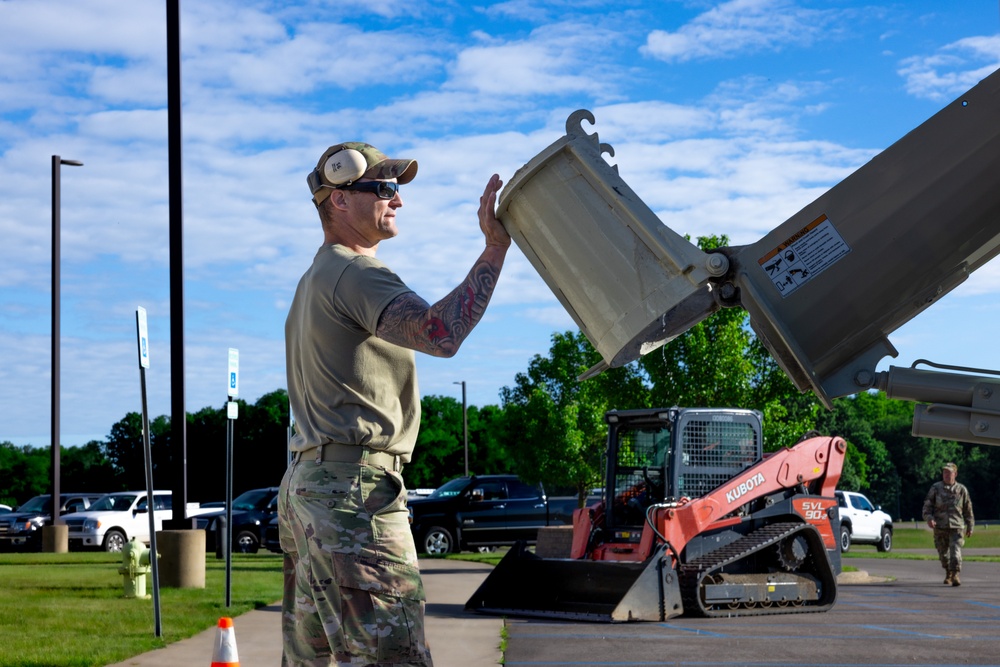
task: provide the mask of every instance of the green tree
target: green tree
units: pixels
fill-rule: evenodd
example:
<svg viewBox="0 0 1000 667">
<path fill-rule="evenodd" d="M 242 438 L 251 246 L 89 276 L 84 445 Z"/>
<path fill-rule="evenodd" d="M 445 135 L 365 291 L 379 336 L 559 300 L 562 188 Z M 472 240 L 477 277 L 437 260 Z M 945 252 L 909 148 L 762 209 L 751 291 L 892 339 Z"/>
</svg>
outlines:
<svg viewBox="0 0 1000 667">
<path fill-rule="evenodd" d="M 487 405 L 482 407 L 468 406 L 469 430 L 469 446 L 470 470 L 478 474 L 496 474 L 511 473 L 513 469 L 512 458 L 507 446 L 508 441 L 504 411 L 497 405 Z"/>
<path fill-rule="evenodd" d="M 205 407 L 194 413 L 187 413 L 186 441 L 189 454 L 187 470 L 188 498 L 192 502 L 220 501 L 225 499 L 227 427 L 226 423 L 227 419 L 225 405 L 221 408 Z M 242 457 L 248 448 L 235 434 L 239 427 L 234 426 L 234 459 Z M 241 401 L 236 401 L 242 418 L 245 404 Z M 239 494 L 234 474 L 234 497 Z M 196 452 L 197 456 L 190 456 Z"/>
<path fill-rule="evenodd" d="M 920 521 L 923 501 L 929 486 L 940 479 L 940 469 L 945 462 L 953 461 L 959 464 L 961 481 L 969 488 L 979 517 L 996 517 L 1000 511 L 1000 502 L 994 492 L 997 476 L 1000 472 L 1000 448 L 912 436 L 913 403 L 888 398 L 883 394 L 867 392 L 854 396 L 836 399 L 833 412 L 825 412 L 820 415 L 817 427 L 823 431 L 844 437 L 849 443 L 848 458 L 840 486 L 847 489 L 864 491 L 869 498 L 899 519 Z"/>
<path fill-rule="evenodd" d="M 465 473 L 465 455 L 462 407 L 461 402 L 452 397 L 429 395 L 421 398 L 421 422 L 412 459 L 405 469 L 406 484 L 411 488 L 435 488 L 448 481 Z M 469 475 L 511 473 L 511 462 L 505 445 L 503 412 L 496 406 L 467 406 L 469 465 Z"/>
<path fill-rule="evenodd" d="M 463 420 L 461 403 L 451 397 L 429 395 L 421 398 L 421 421 L 413 456 L 405 471 L 406 483 L 412 488 L 434 488 L 451 479 L 464 474 Z M 470 464 L 470 473 L 475 471 Z"/>
<path fill-rule="evenodd" d="M 745 406 L 760 410 L 763 414 L 765 450 L 770 451 L 794 445 L 805 433 L 815 429 L 817 416 L 825 410 L 813 393 L 799 391 L 773 358 L 758 338 L 754 337 L 747 352 L 753 363 L 754 375 Z"/>
<path fill-rule="evenodd" d="M 61 488 L 62 492 L 81 493 L 81 492 L 106 493 L 114 486 L 115 474 L 113 467 L 105 452 L 105 442 L 93 440 L 81 446 L 61 448 L 60 462 Z"/>
<path fill-rule="evenodd" d="M 541 481 L 551 487 L 573 488 L 582 506 L 590 489 L 601 481 L 601 458 L 605 449 L 606 427 L 603 415 L 610 409 L 640 408 L 648 405 L 648 394 L 635 363 L 609 370 L 587 381 L 579 382 L 577 377 L 602 360 L 582 332 L 554 333 L 548 358 L 537 355 L 533 358 L 526 373 L 516 374 L 514 387 L 503 387 L 501 394 L 506 423 L 507 446 L 515 462 L 515 471 L 528 482 Z"/>
<path fill-rule="evenodd" d="M 248 490 L 279 485 L 288 462 L 288 436 L 289 412 L 287 391 L 280 389 L 260 396 L 253 405 L 237 398 L 237 417 L 232 423 L 232 480 L 234 497 Z M 225 498 L 226 461 L 229 421 L 226 404 L 218 408 L 207 407 L 187 416 L 187 446 L 189 452 L 197 452 L 196 465 L 188 464 L 188 491 L 190 500 L 200 502 L 221 500 Z"/>
<path fill-rule="evenodd" d="M 1000 498 L 996 492 L 997 482 L 1000 477 L 1000 447 L 985 445 L 964 445 L 959 470 L 959 480 L 968 487 L 973 501 L 975 514 L 980 519 L 1000 517 Z M 940 469 L 934 473 L 936 478 L 940 478 Z"/>
<path fill-rule="evenodd" d="M 873 423 L 863 415 L 863 407 L 854 397 L 835 399 L 833 411 L 821 411 L 817 418 L 817 429 L 824 434 L 835 435 L 844 438 L 848 446 L 844 467 L 838 487 L 847 490 L 863 492 L 876 504 L 885 504 L 887 508 L 895 508 L 898 476 L 884 443 L 875 436 Z M 874 480 L 880 481 L 876 488 L 871 485 Z"/>
<path fill-rule="evenodd" d="M 32 446 L 16 447 L 11 442 L 1 442 L 0 447 L 0 502 L 12 505 L 21 504 L 33 496 L 49 493 L 51 485 L 51 450 L 47 447 L 37 448 Z M 114 479 L 114 471 L 104 453 L 104 443 L 100 441 L 91 441 L 81 447 L 60 447 L 60 486 L 62 492 L 85 492 L 102 493 L 108 490 Z"/>
<path fill-rule="evenodd" d="M 234 425 L 234 494 L 252 489 L 279 485 L 288 463 L 288 428 L 290 417 L 287 391 L 281 389 L 261 395 L 253 404 L 241 404 L 239 416 Z"/>
<path fill-rule="evenodd" d="M 0 496 L 6 499 L 5 504 L 16 505 L 21 504 L 32 497 L 46 492 L 49 488 L 50 452 L 48 448 L 35 448 L 28 445 L 18 447 L 7 441 L 0 443 Z"/>
<path fill-rule="evenodd" d="M 760 410 L 763 415 L 765 449 L 769 451 L 794 444 L 805 433 L 813 428 L 820 404 L 813 395 L 799 392 L 750 329 L 748 313 L 741 308 L 728 308 L 717 311 L 660 348 L 640 358 L 639 363 L 651 386 L 649 392 L 651 404 L 663 407 L 724 407 Z M 708 236 L 698 238 L 698 246 L 705 251 L 728 245 L 727 237 Z"/>
<path fill-rule="evenodd" d="M 948 456 L 960 453 L 961 446 L 954 442 L 913 437 L 911 433 L 913 407 L 912 403 L 889 399 L 885 395 L 865 392 L 852 397 L 838 400 L 838 408 L 851 406 L 853 420 L 870 426 L 872 439 L 885 447 L 885 454 L 878 452 L 873 460 L 871 451 L 865 450 L 871 472 L 867 486 L 871 491 L 872 499 L 898 518 L 919 517 L 924 495 L 929 484 L 922 483 L 921 478 L 926 479 L 927 459 L 949 460 Z M 939 469 L 933 471 L 933 481 L 940 477 Z M 863 449 L 864 441 L 859 439 L 858 443 Z"/>
<path fill-rule="evenodd" d="M 144 449 L 142 435 L 142 415 L 135 412 L 129 412 L 123 419 L 113 425 L 105 443 L 105 452 L 114 472 L 114 482 L 108 491 L 146 489 Z M 158 416 L 150 422 L 150 442 L 154 485 L 163 484 L 165 467 L 169 463 L 170 421 L 166 416 Z"/>
</svg>

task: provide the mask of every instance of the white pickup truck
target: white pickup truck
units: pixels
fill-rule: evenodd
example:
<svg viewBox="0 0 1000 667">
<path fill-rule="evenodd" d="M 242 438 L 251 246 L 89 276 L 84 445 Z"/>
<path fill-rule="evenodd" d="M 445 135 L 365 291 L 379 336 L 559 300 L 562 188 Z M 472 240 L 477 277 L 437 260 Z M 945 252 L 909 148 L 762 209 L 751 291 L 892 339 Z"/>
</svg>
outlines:
<svg viewBox="0 0 1000 667">
<path fill-rule="evenodd" d="M 100 548 L 108 552 L 120 552 L 125 544 L 134 536 L 139 540 L 148 543 L 150 539 L 147 491 L 113 492 L 104 496 L 91 505 L 86 511 L 78 512 L 63 519 L 68 527 L 69 546 L 73 549 Z M 171 491 L 153 491 L 155 531 L 162 530 L 163 521 L 172 519 Z M 217 510 L 217 508 L 201 508 L 195 503 L 189 503 L 186 514 L 188 518 Z"/>
<path fill-rule="evenodd" d="M 891 516 L 872 504 L 867 497 L 860 493 L 837 490 L 835 494 L 838 502 L 841 524 L 840 535 L 840 552 L 847 552 L 852 544 L 874 544 L 879 552 L 887 552 L 891 550 L 892 544 L 893 524 Z"/>
</svg>

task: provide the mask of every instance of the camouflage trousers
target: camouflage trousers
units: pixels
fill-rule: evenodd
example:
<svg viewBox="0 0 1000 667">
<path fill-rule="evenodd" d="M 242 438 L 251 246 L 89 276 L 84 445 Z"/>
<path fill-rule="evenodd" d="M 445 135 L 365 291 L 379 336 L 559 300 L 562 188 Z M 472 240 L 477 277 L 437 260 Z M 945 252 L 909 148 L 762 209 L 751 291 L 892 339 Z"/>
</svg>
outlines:
<svg viewBox="0 0 1000 667">
<path fill-rule="evenodd" d="M 306 457 L 290 465 L 281 483 L 278 506 L 280 544 L 284 554 L 284 590 L 282 606 L 283 667 L 352 666 L 433 667 L 424 635 L 424 593 L 408 518 L 403 480 L 399 473 L 359 463 L 318 462 Z"/>
<path fill-rule="evenodd" d="M 963 535 L 964 531 L 960 529 L 939 529 L 935 528 L 933 532 L 934 538 L 934 544 L 939 555 L 942 566 L 946 571 L 953 572 L 960 572 L 962 563 L 962 553 L 961 549 L 965 542 Z"/>
</svg>

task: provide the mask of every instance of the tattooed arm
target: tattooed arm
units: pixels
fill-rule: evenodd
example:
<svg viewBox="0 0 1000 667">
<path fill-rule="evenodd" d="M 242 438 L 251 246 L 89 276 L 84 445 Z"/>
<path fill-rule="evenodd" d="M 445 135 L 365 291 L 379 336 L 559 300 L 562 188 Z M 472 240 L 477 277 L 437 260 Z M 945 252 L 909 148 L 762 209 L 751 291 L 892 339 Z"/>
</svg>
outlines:
<svg viewBox="0 0 1000 667">
<path fill-rule="evenodd" d="M 482 317 L 494 290 L 511 239 L 495 216 L 495 201 L 502 182 L 495 173 L 491 178 L 480 200 L 479 221 L 486 240 L 486 247 L 464 280 L 452 292 L 432 306 L 414 293 L 407 293 L 396 298 L 387 306 L 380 317 L 376 334 L 380 339 L 411 349 L 440 357 L 451 357 L 458 351 L 459 347 Z"/>
<path fill-rule="evenodd" d="M 377 332 L 379 338 L 398 345 L 439 357 L 451 357 L 457 352 L 461 344 L 481 318 L 491 297 L 503 262 L 506 249 L 489 245 L 474 265 L 464 281 L 449 294 L 434 305 L 428 305 L 426 301 L 412 292 L 397 297 L 385 309 L 380 317 Z"/>
</svg>

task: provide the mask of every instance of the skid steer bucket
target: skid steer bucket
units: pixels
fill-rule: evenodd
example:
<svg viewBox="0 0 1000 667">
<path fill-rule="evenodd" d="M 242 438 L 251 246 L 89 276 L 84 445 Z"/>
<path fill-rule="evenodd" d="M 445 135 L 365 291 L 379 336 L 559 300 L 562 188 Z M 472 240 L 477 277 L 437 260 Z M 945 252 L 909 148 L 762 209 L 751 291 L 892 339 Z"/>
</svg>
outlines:
<svg viewBox="0 0 1000 667">
<path fill-rule="evenodd" d="M 545 559 L 527 551 L 523 542 L 514 546 L 466 603 L 465 610 L 479 613 L 602 622 L 663 621 L 683 614 L 680 590 L 670 557 L 662 546 L 646 562 L 622 562 L 563 559 Z"/>
</svg>

